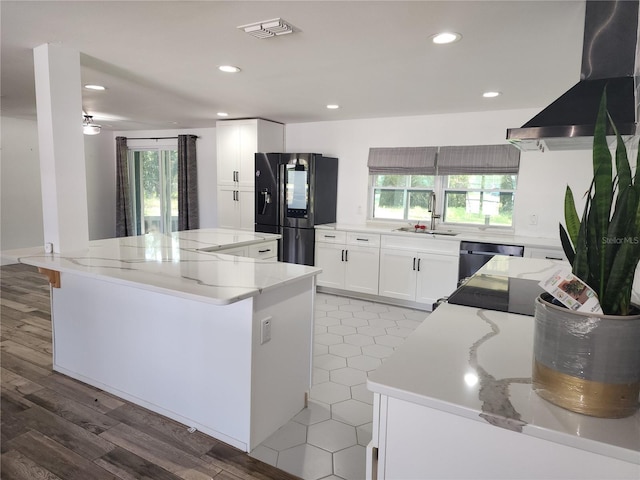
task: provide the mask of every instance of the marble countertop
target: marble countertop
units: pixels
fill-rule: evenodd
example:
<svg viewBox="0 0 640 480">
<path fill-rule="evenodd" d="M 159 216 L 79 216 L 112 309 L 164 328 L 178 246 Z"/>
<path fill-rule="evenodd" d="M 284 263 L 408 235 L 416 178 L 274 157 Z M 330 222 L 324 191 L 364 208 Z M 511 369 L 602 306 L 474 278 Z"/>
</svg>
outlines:
<svg viewBox="0 0 640 480">
<path fill-rule="evenodd" d="M 319 225 L 315 227 L 316 229 L 327 230 L 340 230 L 358 232 L 376 233 L 388 235 L 393 235 L 416 236 L 420 237 L 444 239 L 454 241 L 472 241 L 503 244 L 521 245 L 527 247 L 552 248 L 561 250 L 561 246 L 558 238 L 548 238 L 524 236 L 498 230 L 478 231 L 461 231 L 454 235 L 432 235 L 421 233 L 407 232 L 397 231 L 398 228 L 409 225 L 409 223 L 398 224 L 372 223 L 357 225 L 335 223 L 337 224 L 329 224 Z M 439 226 L 437 230 L 446 231 L 450 229 Z"/>
<path fill-rule="evenodd" d="M 372 391 L 543 439 L 634 463 L 640 464 L 640 412 L 625 419 L 601 419 L 571 412 L 556 406 L 540 398 L 531 388 L 531 368 L 533 352 L 533 317 L 449 304 L 439 306 L 369 378 L 366 385 Z M 480 272 L 537 280 L 549 275 L 559 262 L 546 260 L 506 257 L 494 257 Z"/>
<path fill-rule="evenodd" d="M 322 271 L 318 268 L 279 262 L 257 260 L 250 258 L 215 253 L 220 249 L 250 245 L 280 238 L 279 235 L 220 229 L 202 229 L 162 234 L 152 233 L 140 236 L 118 238 L 90 241 L 87 249 L 83 251 L 47 254 L 39 247 L 6 251 L 2 252 L 3 257 L 34 266 L 62 272 L 72 273 L 143 289 L 219 305 L 230 304 L 259 294 L 263 291 L 279 287 L 306 277 L 314 276 Z"/>
</svg>

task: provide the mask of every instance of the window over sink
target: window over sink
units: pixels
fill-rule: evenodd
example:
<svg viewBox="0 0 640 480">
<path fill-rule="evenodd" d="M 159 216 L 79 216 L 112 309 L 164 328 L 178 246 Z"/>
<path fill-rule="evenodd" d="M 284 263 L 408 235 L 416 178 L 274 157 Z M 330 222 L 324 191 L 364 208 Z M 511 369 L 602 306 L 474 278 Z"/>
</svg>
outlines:
<svg viewBox="0 0 640 480">
<path fill-rule="evenodd" d="M 519 150 L 510 145 L 486 145 L 482 146 L 379 148 L 370 149 L 368 166 L 370 175 L 369 190 L 369 217 L 378 220 L 418 221 L 430 221 L 435 202 L 435 213 L 442 223 L 450 225 L 512 227 L 514 206 L 519 166 Z"/>
</svg>

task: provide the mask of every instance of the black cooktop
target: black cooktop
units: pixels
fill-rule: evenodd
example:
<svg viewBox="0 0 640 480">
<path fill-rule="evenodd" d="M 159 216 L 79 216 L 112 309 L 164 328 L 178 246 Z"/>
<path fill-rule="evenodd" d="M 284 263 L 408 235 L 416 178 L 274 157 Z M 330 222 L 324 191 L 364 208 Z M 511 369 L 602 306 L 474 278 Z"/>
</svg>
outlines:
<svg viewBox="0 0 640 480">
<path fill-rule="evenodd" d="M 450 295 L 447 301 L 448 303 L 533 316 L 534 312 L 534 302 L 537 296 L 544 291 L 537 280 L 524 279 L 488 274 L 475 274 Z"/>
</svg>

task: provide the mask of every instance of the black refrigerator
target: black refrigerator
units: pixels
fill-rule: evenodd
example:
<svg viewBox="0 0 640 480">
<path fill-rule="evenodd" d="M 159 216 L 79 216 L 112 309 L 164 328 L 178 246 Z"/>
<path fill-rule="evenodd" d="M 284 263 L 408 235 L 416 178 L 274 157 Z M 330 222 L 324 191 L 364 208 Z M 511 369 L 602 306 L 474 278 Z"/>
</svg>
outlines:
<svg viewBox="0 0 640 480">
<path fill-rule="evenodd" d="M 282 238 L 279 242 L 278 261 L 314 266 L 315 233 L 314 226 L 323 224 L 336 222 L 338 159 L 314 153 L 255 153 L 255 232 L 280 234 Z"/>
</svg>

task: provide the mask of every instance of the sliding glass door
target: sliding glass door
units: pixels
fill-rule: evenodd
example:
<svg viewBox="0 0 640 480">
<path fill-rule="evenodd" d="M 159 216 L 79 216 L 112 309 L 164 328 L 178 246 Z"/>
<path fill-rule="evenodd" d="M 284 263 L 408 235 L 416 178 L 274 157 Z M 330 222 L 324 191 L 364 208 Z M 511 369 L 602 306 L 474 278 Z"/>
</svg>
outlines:
<svg viewBox="0 0 640 480">
<path fill-rule="evenodd" d="M 178 201 L 177 150 L 157 149 L 129 149 L 129 163 L 132 199 L 135 216 L 134 223 L 136 234 L 141 235 L 150 232 L 168 233 L 177 230 L 178 214 Z"/>
</svg>

